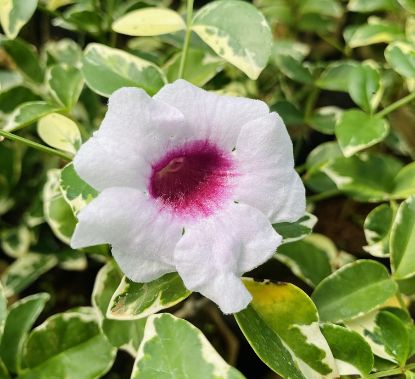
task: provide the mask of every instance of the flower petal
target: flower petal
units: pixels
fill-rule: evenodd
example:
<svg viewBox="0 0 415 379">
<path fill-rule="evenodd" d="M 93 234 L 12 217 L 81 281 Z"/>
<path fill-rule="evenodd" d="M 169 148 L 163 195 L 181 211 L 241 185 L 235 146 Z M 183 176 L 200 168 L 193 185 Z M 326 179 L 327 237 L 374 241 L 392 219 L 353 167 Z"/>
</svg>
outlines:
<svg viewBox="0 0 415 379">
<path fill-rule="evenodd" d="M 151 168 L 145 160 L 132 157 L 127 158 L 123 157 L 104 143 L 97 133 L 83 144 L 74 159 L 74 167 L 79 176 L 93 187 L 99 191 L 113 186 L 130 187 L 144 189 L 147 183 Z"/>
<path fill-rule="evenodd" d="M 123 272 L 128 278 L 135 282 L 144 283 L 154 280 L 168 273 L 176 271 L 175 267 L 160 261 L 143 258 L 139 253 L 138 247 L 135 254 L 129 254 L 122 250 L 112 246 L 112 252 L 113 256 Z"/>
<path fill-rule="evenodd" d="M 186 227 L 184 235 L 177 244 L 174 256 L 177 270 L 187 288 L 201 293 L 218 304 L 224 313 L 233 313 L 245 308 L 251 298 L 239 277 L 245 272 L 253 269 L 267 260 L 274 254 L 282 238 L 276 233 L 267 219 L 259 210 L 243 204 L 231 204 L 228 208 L 213 216 L 201 220 L 197 223 Z"/>
<path fill-rule="evenodd" d="M 168 213 L 160 212 L 156 205 L 137 189 L 121 187 L 106 188 L 102 193 L 78 213 L 78 222 L 71 241 L 71 247 L 78 248 L 99 244 L 108 243 L 112 245 L 114 255 L 123 272 L 132 280 L 143 280 L 144 275 L 142 271 L 146 269 L 150 269 L 149 276 L 174 271 L 173 256 L 174 248 L 182 233 L 182 229 L 172 218 Z M 157 263 L 161 265 L 157 270 Z"/>
<path fill-rule="evenodd" d="M 284 123 L 276 113 L 272 113 L 266 116 L 250 122 L 243 127 L 239 136 L 234 153 L 239 174 L 237 178 L 234 199 L 239 202 L 247 204 L 259 209 L 269 218 L 272 223 L 286 221 L 295 221 L 305 213 L 305 191 L 304 186 L 294 168 L 292 144 Z"/>
<path fill-rule="evenodd" d="M 248 122 L 257 118 L 269 114 L 269 107 L 262 101 L 244 98 L 218 95 L 204 90 L 192 85 L 184 80 L 178 80 L 173 83 L 165 86 L 155 95 L 155 98 L 171 105 L 178 109 L 185 117 L 189 134 L 198 139 L 207 139 L 224 149 L 231 150 L 235 147 L 236 141 L 242 126 Z"/>
<path fill-rule="evenodd" d="M 115 186 L 130 186 L 137 188 L 144 189 L 151 170 L 150 164 L 159 157 L 170 144 L 174 144 L 175 138 L 181 138 L 183 131 L 184 119 L 182 114 L 176 109 L 147 95 L 143 90 L 135 88 L 123 88 L 113 93 L 109 100 L 108 110 L 99 130 L 82 146 L 75 158 L 74 162 L 75 168 L 81 178 L 98 190 Z"/>
</svg>

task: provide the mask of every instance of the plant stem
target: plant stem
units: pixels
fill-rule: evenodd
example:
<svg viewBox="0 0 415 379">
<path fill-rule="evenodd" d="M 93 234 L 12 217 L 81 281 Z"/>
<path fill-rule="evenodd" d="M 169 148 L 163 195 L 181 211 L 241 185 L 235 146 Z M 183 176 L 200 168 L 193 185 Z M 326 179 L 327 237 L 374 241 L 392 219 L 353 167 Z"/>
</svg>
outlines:
<svg viewBox="0 0 415 379">
<path fill-rule="evenodd" d="M 191 36 L 192 28 L 193 10 L 193 6 L 194 0 L 187 0 L 187 9 L 186 26 L 186 30 L 184 42 L 182 52 L 178 76 L 179 79 L 183 77 L 185 66 L 188 50 Z"/>
<path fill-rule="evenodd" d="M 382 110 L 377 113 L 376 114 L 377 117 L 383 117 L 401 107 L 405 105 L 415 99 L 415 91 L 406 96 L 391 104 Z"/>
<path fill-rule="evenodd" d="M 51 148 L 47 146 L 38 143 L 27 139 L 16 135 L 12 133 L 4 131 L 5 130 L 0 130 L 0 136 L 2 136 L 10 140 L 14 141 L 19 142 L 28 146 L 47 153 L 55 155 L 61 158 L 66 160 L 71 161 L 73 157 L 71 154 Z"/>
<path fill-rule="evenodd" d="M 393 369 L 382 371 L 377 372 L 363 377 L 360 377 L 360 379 L 370 379 L 386 377 L 402 374 L 406 371 L 408 371 L 415 368 L 415 363 L 411 363 L 413 364 L 409 364 L 403 368 L 398 367 Z"/>
<path fill-rule="evenodd" d="M 316 101 L 317 101 L 320 91 L 317 87 L 314 87 L 309 94 L 306 101 L 305 107 L 305 111 L 304 116 L 305 122 L 308 122 L 312 115 Z"/>
<path fill-rule="evenodd" d="M 340 193 L 342 192 L 337 189 L 333 190 L 332 190 L 324 192 L 314 195 L 308 196 L 307 199 L 308 202 L 315 202 L 333 197 L 342 194 Z"/>
</svg>

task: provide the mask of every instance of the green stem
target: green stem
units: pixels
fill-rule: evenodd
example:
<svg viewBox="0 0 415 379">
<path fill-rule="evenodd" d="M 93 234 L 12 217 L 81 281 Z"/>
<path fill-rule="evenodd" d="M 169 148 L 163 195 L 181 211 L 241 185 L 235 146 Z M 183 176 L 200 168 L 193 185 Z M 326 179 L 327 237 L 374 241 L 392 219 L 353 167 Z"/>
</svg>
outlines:
<svg viewBox="0 0 415 379">
<path fill-rule="evenodd" d="M 409 364 L 403 368 L 396 368 L 388 370 L 382 371 L 377 372 L 363 377 L 358 378 L 360 379 L 370 379 L 386 377 L 402 374 L 406 371 L 409 371 L 415 368 L 415 363 L 411 363 L 413 364 Z"/>
<path fill-rule="evenodd" d="M 341 194 L 341 192 L 337 189 L 333 190 L 332 190 L 324 192 L 314 195 L 308 196 L 307 199 L 308 202 L 315 202 L 330 198 Z"/>
<path fill-rule="evenodd" d="M 0 136 L 2 136 L 10 140 L 14 141 L 19 142 L 28 146 L 47 153 L 55 155 L 61 158 L 66 160 L 71 161 L 73 157 L 71 154 L 63 152 L 35 142 L 8 132 L 4 131 L 5 130 L 0 130 Z"/>
<path fill-rule="evenodd" d="M 184 42 L 182 52 L 178 76 L 179 79 L 183 77 L 186 61 L 191 36 L 192 28 L 193 10 L 193 6 L 194 0 L 187 0 L 187 9 L 186 26 L 186 30 Z"/>
<path fill-rule="evenodd" d="M 320 90 L 316 87 L 311 90 L 311 91 L 308 96 L 306 101 L 305 108 L 304 118 L 307 123 L 311 117 L 317 100 L 320 92 Z"/>
<path fill-rule="evenodd" d="M 395 102 L 391 104 L 382 110 L 377 113 L 376 114 L 377 117 L 383 117 L 401 107 L 405 105 L 415 99 L 415 91 Z"/>
</svg>

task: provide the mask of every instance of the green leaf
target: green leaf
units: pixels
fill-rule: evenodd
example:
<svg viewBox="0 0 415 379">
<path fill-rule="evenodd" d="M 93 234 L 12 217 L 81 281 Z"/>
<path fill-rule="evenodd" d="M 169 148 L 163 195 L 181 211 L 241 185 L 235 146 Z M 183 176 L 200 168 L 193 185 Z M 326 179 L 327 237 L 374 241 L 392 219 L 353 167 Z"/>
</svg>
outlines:
<svg viewBox="0 0 415 379">
<path fill-rule="evenodd" d="M 352 70 L 348 87 L 349 93 L 354 102 L 367 112 L 370 113 L 374 111 L 378 105 L 382 96 L 383 89 L 381 85 L 379 70 L 372 64 L 368 63 L 364 63 L 357 66 Z"/>
<path fill-rule="evenodd" d="M 0 0 L 0 22 L 3 29 L 5 33 L 8 38 L 13 39 L 17 36 L 22 27 L 28 22 L 34 13 L 36 9 L 38 0 L 25 0 L 24 2 L 17 0 Z"/>
<path fill-rule="evenodd" d="M 59 259 L 59 266 L 62 270 L 71 271 L 81 271 L 85 270 L 88 266 L 87 259 L 85 255 L 75 250 L 70 249 L 66 249 L 58 252 L 54 255 Z"/>
<path fill-rule="evenodd" d="M 335 127 L 336 136 L 343 153 L 347 158 L 353 155 L 357 152 L 372 146 L 381 141 L 386 137 L 389 131 L 389 125 L 386 120 L 376 116 L 371 116 L 364 112 L 356 109 L 344 111 Z"/>
<path fill-rule="evenodd" d="M 364 232 L 368 245 L 363 247 L 364 250 L 376 257 L 385 257 L 389 256 L 389 246 L 390 232 L 395 214 L 395 211 L 387 204 L 382 204 L 371 211 L 367 216 L 364 223 Z"/>
<path fill-rule="evenodd" d="M 81 179 L 76 172 L 74 168 L 72 162 L 62 169 L 60 177 L 60 187 L 62 192 L 65 199 L 71 207 L 74 213 L 77 214 L 84 206 L 98 195 L 98 192 Z"/>
<path fill-rule="evenodd" d="M 307 121 L 307 122 L 312 128 L 324 134 L 330 135 L 334 134 L 335 128 L 336 123 L 337 123 L 341 116 L 343 111 L 339 108 L 334 106 L 328 106 L 316 109 L 314 112 Z"/>
<path fill-rule="evenodd" d="M 56 169 L 52 169 L 48 171 L 47 178 L 43 191 L 43 208 L 45 217 L 47 222 L 57 238 L 67 244 L 69 244 L 77 222 L 70 206 L 64 198 L 60 189 L 60 170 Z"/>
<path fill-rule="evenodd" d="M 59 8 L 65 5 L 71 4 L 75 1 L 73 0 L 44 0 L 44 1 L 46 4 L 47 9 L 51 11 L 54 11 Z"/>
<path fill-rule="evenodd" d="M 189 49 L 187 54 L 186 63 L 183 75 L 183 78 L 195 85 L 201 87 L 223 70 L 224 66 L 224 61 L 217 57 L 211 55 L 200 50 Z M 181 55 L 181 53 L 177 53 L 166 65 L 165 68 L 168 81 L 172 82 L 178 78 Z"/>
<path fill-rule="evenodd" d="M 234 65 L 242 71 L 250 78 L 255 80 L 266 66 L 271 53 L 272 41 L 272 36 L 271 31 L 263 15 L 252 4 L 237 0 L 223 0 L 209 3 L 200 9 L 195 16 L 193 22 L 192 30 L 221 57 Z"/>
<path fill-rule="evenodd" d="M 354 0 L 350 0 L 347 7 L 349 11 L 356 12 L 365 13 L 369 13 L 377 11 L 393 11 L 398 9 L 398 4 L 396 0 L 376 0 L 366 1 Z"/>
<path fill-rule="evenodd" d="M 22 84 L 23 83 L 23 79 L 19 72 L 0 69 L 0 92 L 6 91 L 14 87 Z"/>
<path fill-rule="evenodd" d="M 337 186 L 340 189 L 355 199 L 360 201 L 377 202 L 390 199 L 392 195 L 395 177 L 403 165 L 390 155 L 374 154 L 365 154 L 348 158 L 341 157 L 327 163 L 322 169 Z M 383 175 L 378 175 L 380 171 Z"/>
<path fill-rule="evenodd" d="M 0 342 L 1 342 L 4 330 L 7 314 L 7 300 L 4 291 L 3 287 L 0 282 Z"/>
<path fill-rule="evenodd" d="M 0 358 L 0 379 L 11 379 L 11 377 L 5 365 Z"/>
<path fill-rule="evenodd" d="M 358 26 L 353 25 L 346 28 L 344 32 L 344 37 L 348 46 L 352 48 L 380 43 L 387 43 L 404 38 L 404 34 L 398 23 L 385 21 L 370 17 L 367 24 L 358 25 Z"/>
<path fill-rule="evenodd" d="M 280 55 L 275 58 L 275 62 L 277 66 L 285 76 L 295 81 L 306 84 L 309 84 L 313 82 L 313 78 L 309 69 L 305 66 L 303 62 L 297 60 L 290 55 Z"/>
<path fill-rule="evenodd" d="M 294 274 L 303 280 L 312 287 L 314 287 L 333 272 L 330 261 L 337 255 L 337 250 L 333 243 L 327 238 L 321 235 L 314 234 L 301 240 L 279 246 L 275 258 L 287 265 L 291 269 Z"/>
<path fill-rule="evenodd" d="M 57 263 L 57 258 L 54 256 L 49 254 L 27 253 L 18 258 L 10 265 L 7 268 L 1 276 L 1 280 L 4 286 L 4 289 L 7 297 L 17 294 L 21 292 L 36 280 L 43 274 L 53 268 Z"/>
<path fill-rule="evenodd" d="M 345 61 L 341 61 L 330 63 L 325 69 L 322 73 L 320 77 L 316 82 L 317 86 L 323 89 L 334 91 L 348 92 L 352 73 L 357 66 L 359 62 L 347 60 Z"/>
<path fill-rule="evenodd" d="M 374 358 L 370 346 L 358 333 L 341 326 L 327 323 L 323 323 L 321 327 L 322 332 L 329 345 L 335 359 L 340 375 L 359 375 L 364 377 L 370 373 L 374 364 Z"/>
<path fill-rule="evenodd" d="M 69 312 L 53 315 L 42 324 L 31 332 L 24 350 L 24 360 L 26 364 L 26 368 L 18 379 L 49 379 L 53 377 L 71 379 L 94 379 L 103 376 L 111 367 L 115 358 L 116 350 L 106 339 L 100 331 L 94 312 L 82 312 L 69 311 Z"/>
<path fill-rule="evenodd" d="M 287 55 L 292 57 L 298 61 L 302 61 L 310 52 L 310 47 L 306 44 L 305 44 L 293 39 L 282 39 L 278 38 L 280 39 L 274 41 L 273 44 L 271 59 L 275 60 L 281 55 L 287 56 Z"/>
<path fill-rule="evenodd" d="M 11 372 L 16 373 L 20 371 L 22 360 L 22 350 L 26 340 L 28 333 L 38 316 L 39 316 L 50 297 L 48 293 L 41 293 L 26 297 L 16 302 L 10 307 L 5 326 L 3 336 L 0 347 L 0 357 Z"/>
<path fill-rule="evenodd" d="M 400 342 L 401 346 L 408 345 L 408 333 L 405 333 L 405 327 L 397 316 L 389 310 L 394 310 L 397 308 L 386 308 L 380 311 L 378 310 L 371 312 L 368 314 L 345 323 L 347 328 L 359 333 L 369 345 L 376 357 L 379 357 L 386 360 L 396 362 L 396 354 L 393 353 L 391 347 L 397 342 L 397 338 L 403 338 Z M 396 316 L 394 319 L 385 315 L 378 318 L 381 313 L 388 313 L 392 316 Z M 389 335 L 395 333 L 397 333 L 396 337 L 391 336 Z"/>
<path fill-rule="evenodd" d="M 405 279 L 415 275 L 415 258 L 414 254 L 415 244 L 415 195 L 402 202 L 398 209 L 396 217 L 392 227 L 390 241 L 391 263 L 394 278 L 399 279 Z"/>
<path fill-rule="evenodd" d="M 108 318 L 120 320 L 130 320 L 143 318 L 155 313 L 163 309 L 168 308 L 180 302 L 189 296 L 191 292 L 186 289 L 180 277 L 177 273 L 170 273 L 148 283 L 135 283 L 124 277 L 119 286 L 113 295 L 108 308 L 107 315 Z"/>
<path fill-rule="evenodd" d="M 389 45 L 385 50 L 385 56 L 386 60 L 391 67 L 397 72 L 401 75 L 407 78 L 415 78 L 415 47 L 411 44 L 406 42 L 400 41 L 395 41 Z"/>
<path fill-rule="evenodd" d="M 112 25 L 112 28 L 115 32 L 131 36 L 153 36 L 175 32 L 186 29 L 186 24 L 180 15 L 176 12 L 172 10 L 163 8 L 145 8 L 141 9 L 138 9 L 128 13 L 115 21 Z"/>
<path fill-rule="evenodd" d="M 319 328 L 317 311 L 311 299 L 300 289 L 289 283 L 258 282 L 244 279 L 244 283 L 253 297 L 251 304 L 245 309 L 236 314 L 235 317 L 246 338 L 262 361 L 278 374 L 285 378 L 302 379 L 326 377 L 331 378 L 337 377 L 337 370 L 330 349 Z"/>
<path fill-rule="evenodd" d="M 82 72 L 87 85 L 95 92 L 103 96 L 109 97 L 114 91 L 122 87 L 136 87 L 143 88 L 149 95 L 153 95 L 164 85 L 165 81 L 163 73 L 157 66 L 150 62 L 144 60 L 126 52 L 99 44 L 91 43 L 86 48 L 84 52 Z"/>
<path fill-rule="evenodd" d="M 399 199 L 408 197 L 415 194 L 415 162 L 412 162 L 401 169 L 394 178 L 393 197 Z"/>
<path fill-rule="evenodd" d="M 0 39 L 0 45 L 12 59 L 21 73 L 31 80 L 37 83 L 43 83 L 44 74 L 43 70 L 39 63 L 39 59 L 33 46 L 28 44 L 23 41 L 18 39 L 14 40 L 10 40 Z"/>
<path fill-rule="evenodd" d="M 49 87 L 49 91 L 51 95 L 57 103 L 63 105 L 67 110 L 71 110 L 77 102 L 83 87 L 83 78 L 81 73 L 77 68 L 61 64 L 52 66 L 48 71 L 46 76 L 46 80 Z"/>
<path fill-rule="evenodd" d="M 144 337 L 135 361 L 131 379 L 139 379 L 143 378 L 154 379 L 162 377 L 166 379 L 187 378 L 214 379 L 244 379 L 243 375 L 224 361 L 201 332 L 189 322 L 175 317 L 169 314 L 152 315 L 147 320 Z"/>
<path fill-rule="evenodd" d="M 382 311 L 377 314 L 376 321 L 377 326 L 375 329 L 373 338 L 380 342 L 384 345 L 386 351 L 401 367 L 404 366 L 409 354 L 409 336 L 404 324 L 398 317 L 387 311 Z"/>
<path fill-rule="evenodd" d="M 323 167 L 337 158 L 343 156 L 337 142 L 327 142 L 319 145 L 314 149 L 311 152 L 308 156 L 306 162 L 307 173 L 303 178 L 307 186 L 316 192 L 322 192 L 336 189 L 336 184 L 322 171 Z"/>
<path fill-rule="evenodd" d="M 317 2 L 313 0 L 306 0 L 299 3 L 298 12 L 303 15 L 308 13 L 312 13 L 317 14 L 338 18 L 342 16 L 343 10 L 340 4 L 335 0 L 321 0 Z"/>
<path fill-rule="evenodd" d="M 46 52 L 48 53 L 54 62 L 64 64 L 75 67 L 79 67 L 81 62 L 82 56 L 82 51 L 78 44 L 74 41 L 70 39 L 64 38 L 57 41 L 50 40 L 46 42 L 45 47 Z"/>
<path fill-rule="evenodd" d="M 122 274 L 116 265 L 114 261 L 110 261 L 100 269 L 96 278 L 92 295 L 92 304 L 100 312 L 101 328 L 103 332 L 113 346 L 125 350 L 135 357 L 143 337 L 146 320 L 145 318 L 137 320 L 111 320 L 106 317 L 106 312 L 112 296 L 119 284 L 122 278 Z"/>
<path fill-rule="evenodd" d="M 31 241 L 31 234 L 29 229 L 25 225 L 21 225 L 11 229 L 6 229 L 1 232 L 1 247 L 5 254 L 13 258 L 17 258 L 25 254 L 29 249 Z"/>
<path fill-rule="evenodd" d="M 294 126 L 303 125 L 304 121 L 304 115 L 302 111 L 298 109 L 295 105 L 285 100 L 280 100 L 282 101 L 278 101 L 270 107 L 272 111 L 277 112 L 281 117 L 286 125 L 289 126 L 293 125 Z"/>
<path fill-rule="evenodd" d="M 75 122 L 70 119 L 69 118 L 57 113 L 51 113 L 39 119 L 37 129 L 38 134 L 43 141 L 54 148 L 75 154 L 77 150 L 82 145 L 81 135 L 78 127 Z"/>
<path fill-rule="evenodd" d="M 14 131 L 25 127 L 35 122 L 42 117 L 51 113 L 56 112 L 61 110 L 61 107 L 48 103 L 44 101 L 34 101 L 28 102 L 22 104 L 18 107 L 15 110 L 10 116 L 3 130 L 10 131 Z"/>
<path fill-rule="evenodd" d="M 312 294 L 312 298 L 317 307 L 320 317 L 322 321 L 340 322 L 352 319 L 363 315 L 379 307 L 387 300 L 394 296 L 397 290 L 397 284 L 391 280 L 385 267 L 381 264 L 377 262 L 369 260 L 360 260 L 344 266 L 334 273 L 320 282 Z"/>
<path fill-rule="evenodd" d="M 282 244 L 289 243 L 299 240 L 312 233 L 313 228 L 317 222 L 317 217 L 309 213 L 307 213 L 295 222 L 284 222 L 273 224 L 273 228 L 283 237 Z"/>
<path fill-rule="evenodd" d="M 415 13 L 415 4 L 413 0 L 398 0 L 399 4 L 409 12 L 414 13 Z"/>
<path fill-rule="evenodd" d="M 63 14 L 64 17 L 61 19 L 56 19 L 55 24 L 57 26 L 71 30 L 84 31 L 98 37 L 100 33 L 104 28 L 106 29 L 108 25 L 104 25 L 104 14 L 96 7 L 94 8 L 91 3 L 84 2 L 84 4 L 80 3 L 66 9 Z"/>
<path fill-rule="evenodd" d="M 21 104 L 27 102 L 38 100 L 41 99 L 27 88 L 22 86 L 17 86 L 6 90 L 6 91 L 2 92 L 0 87 L 0 111 L 4 113 L 10 113 Z"/>
</svg>

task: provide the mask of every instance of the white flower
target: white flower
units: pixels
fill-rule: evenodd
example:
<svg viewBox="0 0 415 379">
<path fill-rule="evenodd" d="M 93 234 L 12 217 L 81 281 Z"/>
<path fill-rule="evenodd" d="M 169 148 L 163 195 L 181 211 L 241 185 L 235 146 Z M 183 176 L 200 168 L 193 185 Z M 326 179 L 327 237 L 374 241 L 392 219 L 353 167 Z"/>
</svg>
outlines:
<svg viewBox="0 0 415 379">
<path fill-rule="evenodd" d="M 273 230 L 272 223 L 297 220 L 305 212 L 305 194 L 303 184 L 294 169 L 292 144 L 283 122 L 276 113 L 270 113 L 266 104 L 256 100 L 223 96 L 204 91 L 182 80 L 165 86 L 153 99 L 140 89 L 124 88 L 115 92 L 109 99 L 108 111 L 99 130 L 81 148 L 74 159 L 74 166 L 81 178 L 101 193 L 78 214 L 79 221 L 72 239 L 72 247 L 76 248 L 105 243 L 111 244 L 113 256 L 128 278 L 138 282 L 149 282 L 169 272 L 177 271 L 188 289 L 199 292 L 218 304 L 224 313 L 234 313 L 246 307 L 252 298 L 242 283 L 240 276 L 268 260 L 275 252 L 282 238 Z"/>
</svg>

